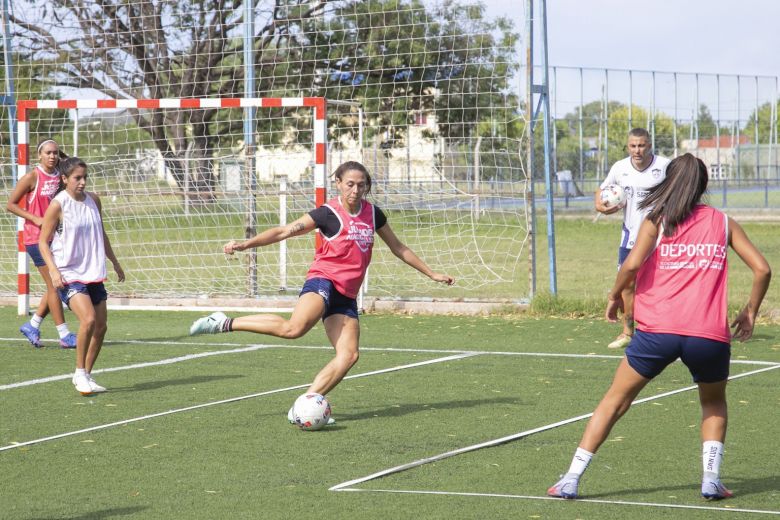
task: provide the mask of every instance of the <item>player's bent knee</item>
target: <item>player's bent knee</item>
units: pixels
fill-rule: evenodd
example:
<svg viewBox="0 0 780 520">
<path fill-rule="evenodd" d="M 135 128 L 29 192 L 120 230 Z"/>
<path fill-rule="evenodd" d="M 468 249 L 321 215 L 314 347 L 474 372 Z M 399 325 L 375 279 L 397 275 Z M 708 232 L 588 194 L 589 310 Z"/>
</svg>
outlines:
<svg viewBox="0 0 780 520">
<path fill-rule="evenodd" d="M 285 339 L 297 339 L 305 335 L 308 329 L 303 326 L 298 325 L 287 322 L 283 328 L 281 336 Z"/>
<path fill-rule="evenodd" d="M 346 365 L 351 368 L 353 366 L 358 362 L 359 358 L 359 351 L 355 351 L 351 352 L 344 353 L 339 356 Z"/>
</svg>

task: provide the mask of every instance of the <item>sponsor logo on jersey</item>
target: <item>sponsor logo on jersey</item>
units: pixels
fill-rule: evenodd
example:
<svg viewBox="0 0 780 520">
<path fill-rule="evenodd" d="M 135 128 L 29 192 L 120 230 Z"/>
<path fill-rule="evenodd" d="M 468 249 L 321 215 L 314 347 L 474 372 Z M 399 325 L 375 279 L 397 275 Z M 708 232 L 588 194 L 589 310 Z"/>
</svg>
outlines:
<svg viewBox="0 0 780 520">
<path fill-rule="evenodd" d="M 725 260 L 727 252 L 726 246 L 720 244 L 707 243 L 703 244 L 661 244 L 659 248 L 659 253 L 661 257 L 658 268 L 666 270 L 695 269 L 705 270 L 710 269 L 723 270 L 725 266 Z"/>
<path fill-rule="evenodd" d="M 373 244 L 374 237 L 373 236 L 373 231 L 369 224 L 361 222 L 350 221 L 346 236 L 346 240 L 354 241 L 358 247 L 363 252 L 367 252 Z"/>
<path fill-rule="evenodd" d="M 51 180 L 46 180 L 41 187 L 40 194 L 41 196 L 46 197 L 50 199 L 55 195 L 59 186 L 59 179 L 55 179 Z"/>
</svg>

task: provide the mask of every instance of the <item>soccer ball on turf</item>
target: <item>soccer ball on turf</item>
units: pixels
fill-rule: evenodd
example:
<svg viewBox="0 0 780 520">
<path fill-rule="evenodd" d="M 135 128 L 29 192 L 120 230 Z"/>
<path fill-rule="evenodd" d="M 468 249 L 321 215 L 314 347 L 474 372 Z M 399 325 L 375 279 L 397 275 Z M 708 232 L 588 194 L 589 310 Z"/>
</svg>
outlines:
<svg viewBox="0 0 780 520">
<path fill-rule="evenodd" d="M 327 399 L 322 395 L 315 393 L 309 393 L 301 395 L 297 398 L 293 406 L 293 419 L 296 425 L 303 430 L 311 431 L 320 429 L 326 425 L 331 414 L 331 408 Z"/>
<path fill-rule="evenodd" d="M 615 184 L 611 184 L 602 189 L 600 197 L 603 204 L 609 208 L 616 207 L 624 207 L 626 200 L 626 193 L 620 185 Z"/>
</svg>

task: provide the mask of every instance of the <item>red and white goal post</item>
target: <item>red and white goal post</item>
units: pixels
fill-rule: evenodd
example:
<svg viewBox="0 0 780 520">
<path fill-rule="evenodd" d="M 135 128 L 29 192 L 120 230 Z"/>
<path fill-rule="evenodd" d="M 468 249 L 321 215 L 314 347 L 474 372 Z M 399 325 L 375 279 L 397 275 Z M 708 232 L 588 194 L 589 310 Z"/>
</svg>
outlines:
<svg viewBox="0 0 780 520">
<path fill-rule="evenodd" d="M 327 193 L 327 100 L 321 97 L 303 97 L 297 98 L 269 97 L 264 98 L 178 99 L 80 99 L 58 100 L 23 100 L 17 102 L 17 115 L 18 149 L 14 183 L 26 173 L 34 162 L 30 158 L 30 115 L 32 111 L 55 110 L 74 110 L 85 109 L 96 112 L 103 110 L 115 111 L 123 109 L 136 110 L 158 110 L 163 109 L 174 110 L 270 108 L 301 107 L 313 110 L 313 117 L 311 149 L 314 179 L 314 205 L 319 206 L 326 201 Z M 24 219 L 18 218 L 17 223 L 18 265 L 17 275 L 18 283 L 18 315 L 28 315 L 30 306 L 30 281 L 28 257 L 25 251 L 22 234 Z M 174 295 L 178 289 L 174 285 L 169 291 L 163 290 L 159 294 Z M 136 244 L 132 243 L 126 248 L 135 250 Z M 90 190 L 101 191 L 94 186 L 90 182 Z M 177 273 L 177 266 L 172 266 L 173 274 Z M 89 163 L 91 158 L 85 155 L 84 159 Z M 182 271 L 181 276 L 187 276 L 186 272 Z M 214 248 L 214 242 L 208 246 Z M 69 151 L 69 155 L 77 155 Z M 116 250 L 116 245 L 112 238 Z"/>
</svg>

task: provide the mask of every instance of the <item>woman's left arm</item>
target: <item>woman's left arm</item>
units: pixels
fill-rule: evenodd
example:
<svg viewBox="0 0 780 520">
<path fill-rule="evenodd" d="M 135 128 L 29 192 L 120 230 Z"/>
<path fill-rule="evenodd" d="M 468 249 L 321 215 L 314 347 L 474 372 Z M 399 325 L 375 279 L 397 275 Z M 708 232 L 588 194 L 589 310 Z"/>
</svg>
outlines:
<svg viewBox="0 0 780 520">
<path fill-rule="evenodd" d="M 453 285 L 455 280 L 452 276 L 435 272 L 407 246 L 401 242 L 392 230 L 389 223 L 385 223 L 385 225 L 375 231 L 388 246 L 395 256 L 402 260 L 407 264 L 433 280 L 439 282 L 449 285 Z"/>
<path fill-rule="evenodd" d="M 114 252 L 107 234 L 106 234 L 103 222 L 102 213 L 102 204 L 98 195 L 94 193 L 89 193 L 95 202 L 100 214 L 101 220 L 101 228 L 103 236 L 105 255 L 111 261 L 119 282 L 123 282 L 125 279 L 125 274 Z"/>
</svg>

